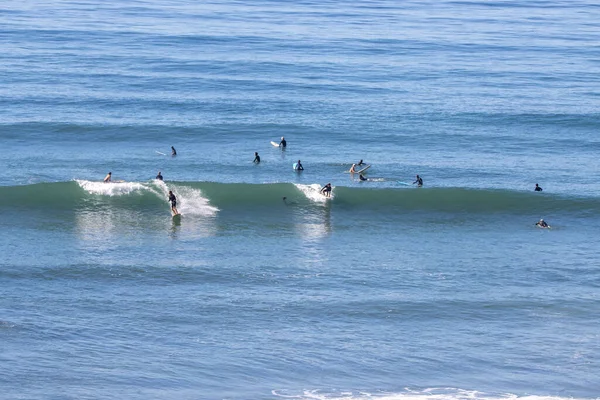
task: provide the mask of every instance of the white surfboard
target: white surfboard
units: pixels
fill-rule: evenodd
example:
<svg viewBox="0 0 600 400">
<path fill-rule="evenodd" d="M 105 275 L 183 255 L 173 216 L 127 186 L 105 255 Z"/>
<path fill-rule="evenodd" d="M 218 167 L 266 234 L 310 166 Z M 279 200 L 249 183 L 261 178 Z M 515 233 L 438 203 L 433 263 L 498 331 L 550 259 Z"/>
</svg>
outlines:
<svg viewBox="0 0 600 400">
<path fill-rule="evenodd" d="M 367 165 L 366 167 L 362 169 L 355 172 L 355 173 L 359 174 L 362 173 L 371 167 L 371 165 Z"/>
<path fill-rule="evenodd" d="M 279 143 L 277 143 L 273 141 L 269 142 L 275 147 L 279 147 Z"/>
</svg>

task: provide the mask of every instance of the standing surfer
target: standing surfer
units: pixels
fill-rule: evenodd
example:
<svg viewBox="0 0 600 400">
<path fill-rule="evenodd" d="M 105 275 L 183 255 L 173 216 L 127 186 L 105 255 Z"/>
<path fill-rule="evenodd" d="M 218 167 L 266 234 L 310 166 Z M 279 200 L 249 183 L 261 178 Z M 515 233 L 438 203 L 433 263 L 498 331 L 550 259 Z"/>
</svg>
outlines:
<svg viewBox="0 0 600 400">
<path fill-rule="evenodd" d="M 173 214 L 174 215 L 175 215 L 179 214 L 177 208 L 176 209 L 177 201 L 176 197 L 171 190 L 170 192 L 169 190 L 168 197 L 169 202 L 170 200 L 171 206 L 171 210 Z"/>
<path fill-rule="evenodd" d="M 330 197 L 331 195 L 332 188 L 331 183 L 327 183 L 320 191 L 320 193 L 324 195 L 326 197 Z"/>
</svg>

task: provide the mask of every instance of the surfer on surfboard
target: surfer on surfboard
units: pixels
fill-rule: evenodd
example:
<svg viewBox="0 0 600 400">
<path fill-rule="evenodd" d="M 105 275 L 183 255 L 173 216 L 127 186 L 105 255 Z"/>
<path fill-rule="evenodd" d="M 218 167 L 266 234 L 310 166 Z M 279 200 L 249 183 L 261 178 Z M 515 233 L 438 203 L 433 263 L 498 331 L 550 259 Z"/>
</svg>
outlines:
<svg viewBox="0 0 600 400">
<path fill-rule="evenodd" d="M 304 170 L 304 169 L 301 163 L 301 160 L 298 160 L 296 164 L 295 162 L 294 168 L 295 170 L 300 171 Z"/>
<path fill-rule="evenodd" d="M 112 176 L 112 172 L 109 172 L 106 176 L 103 181 L 104 183 L 108 183 L 111 182 Z"/>
<path fill-rule="evenodd" d="M 352 165 L 349 171 L 347 172 L 354 173 L 356 172 L 355 166 L 356 168 L 356 164 L 352 164 Z"/>
<path fill-rule="evenodd" d="M 168 199 L 171 204 L 171 209 L 173 216 L 177 215 L 179 214 L 177 208 L 176 209 L 177 201 L 176 197 L 171 190 L 168 194 Z"/>
<path fill-rule="evenodd" d="M 331 193 L 332 189 L 331 183 L 327 183 L 320 191 L 320 193 L 324 195 L 326 197 L 331 197 Z"/>
<path fill-rule="evenodd" d="M 535 225 L 541 228 L 550 228 L 550 226 L 542 219 L 540 219 Z"/>
</svg>

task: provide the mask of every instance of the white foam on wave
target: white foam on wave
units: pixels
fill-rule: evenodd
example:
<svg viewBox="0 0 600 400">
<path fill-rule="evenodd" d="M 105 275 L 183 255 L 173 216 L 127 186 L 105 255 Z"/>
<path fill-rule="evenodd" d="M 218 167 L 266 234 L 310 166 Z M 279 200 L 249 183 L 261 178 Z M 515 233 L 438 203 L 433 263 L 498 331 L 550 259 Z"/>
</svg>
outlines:
<svg viewBox="0 0 600 400">
<path fill-rule="evenodd" d="M 323 188 L 318 184 L 305 185 L 301 184 L 294 184 L 295 187 L 302 192 L 305 197 L 314 202 L 324 203 L 329 199 L 333 199 L 334 194 L 333 188 L 329 198 L 320 193 L 320 190 Z"/>
<path fill-rule="evenodd" d="M 303 400 L 585 400 L 569 397 L 547 396 L 539 396 L 533 395 L 519 396 L 515 394 L 491 394 L 475 391 L 449 388 L 443 389 L 439 388 L 416 391 L 408 389 L 404 392 L 400 393 L 389 393 L 379 392 L 373 393 L 344 391 L 333 393 L 327 393 L 317 390 L 307 390 L 300 394 L 285 393 L 285 391 L 272 391 L 272 394 L 280 398 Z"/>
<path fill-rule="evenodd" d="M 159 190 L 154 192 L 160 197 L 163 197 L 168 204 L 168 191 L 172 190 L 177 199 L 177 209 L 181 215 L 189 215 L 212 216 L 216 214 L 219 210 L 218 208 L 211 205 L 208 199 L 202 196 L 201 190 L 184 186 L 178 186 L 174 185 L 168 186 L 164 181 L 154 180 L 153 185 Z"/>
<path fill-rule="evenodd" d="M 89 193 L 92 194 L 108 196 L 117 196 L 128 195 L 132 193 L 148 189 L 148 187 L 141 183 L 135 182 L 107 182 L 109 183 L 95 181 L 79 180 L 75 180 L 80 187 Z"/>
</svg>

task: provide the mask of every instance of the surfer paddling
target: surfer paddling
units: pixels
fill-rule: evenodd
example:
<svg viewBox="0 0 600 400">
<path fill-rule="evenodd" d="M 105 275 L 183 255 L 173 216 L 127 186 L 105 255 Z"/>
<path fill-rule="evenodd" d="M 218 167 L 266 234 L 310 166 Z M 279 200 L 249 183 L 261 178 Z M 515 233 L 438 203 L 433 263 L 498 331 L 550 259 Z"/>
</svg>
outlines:
<svg viewBox="0 0 600 400">
<path fill-rule="evenodd" d="M 108 183 L 111 182 L 112 176 L 112 172 L 109 172 L 106 176 L 103 181 L 104 183 Z"/>
<path fill-rule="evenodd" d="M 175 215 L 179 214 L 177 208 L 176 209 L 177 201 L 176 197 L 171 190 L 168 194 L 168 199 L 171 204 L 171 210 L 173 215 Z"/>
</svg>

